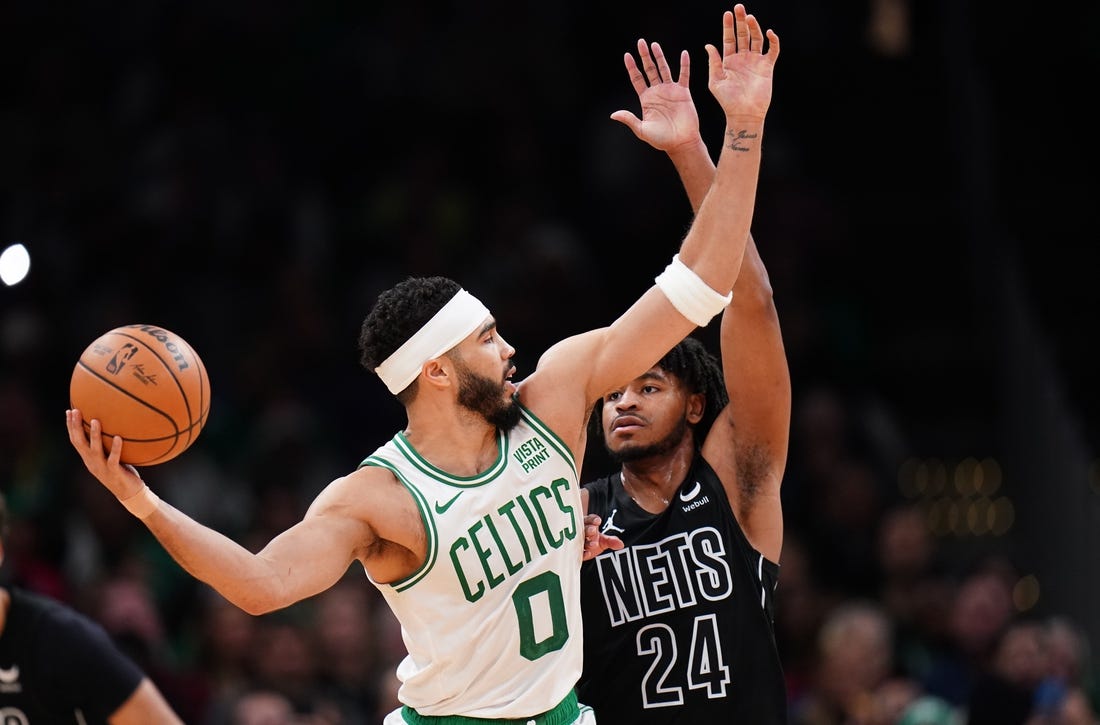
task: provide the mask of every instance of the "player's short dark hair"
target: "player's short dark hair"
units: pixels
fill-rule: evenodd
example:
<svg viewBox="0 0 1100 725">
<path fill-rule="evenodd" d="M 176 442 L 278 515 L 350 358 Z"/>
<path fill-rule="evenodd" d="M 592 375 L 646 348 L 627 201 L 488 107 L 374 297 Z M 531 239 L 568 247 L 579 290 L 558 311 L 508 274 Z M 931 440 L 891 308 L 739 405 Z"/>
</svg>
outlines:
<svg viewBox="0 0 1100 725">
<path fill-rule="evenodd" d="M 430 277 L 410 277 L 380 294 L 362 324 L 358 344 L 360 352 L 360 363 L 371 373 L 425 324 L 462 289 L 457 282 L 446 277 L 434 276 Z M 396 397 L 404 402 L 405 393 L 410 392 L 408 388 Z"/>
<path fill-rule="evenodd" d="M 705 405 L 702 417 L 693 427 L 693 434 L 697 445 L 705 439 L 719 412 L 730 402 L 719 360 L 698 338 L 688 336 L 673 348 L 655 365 L 666 373 L 677 378 L 690 394 L 702 393 L 704 397 Z M 603 402 L 602 398 L 595 403 L 589 421 L 589 436 L 602 441 L 603 437 L 602 414 Z"/>
</svg>

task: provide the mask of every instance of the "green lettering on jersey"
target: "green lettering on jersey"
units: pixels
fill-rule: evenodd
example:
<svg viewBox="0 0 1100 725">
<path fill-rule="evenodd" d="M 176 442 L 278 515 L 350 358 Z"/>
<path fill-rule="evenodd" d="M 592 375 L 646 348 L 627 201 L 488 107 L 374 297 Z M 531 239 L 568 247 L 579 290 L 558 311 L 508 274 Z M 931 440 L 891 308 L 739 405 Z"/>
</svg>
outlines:
<svg viewBox="0 0 1100 725">
<path fill-rule="evenodd" d="M 548 546 L 558 550 L 564 543 L 575 539 L 579 530 L 575 507 L 569 503 L 565 493 L 570 490 L 570 482 L 564 478 L 557 478 L 549 486 L 537 486 L 505 503 L 492 512 L 478 519 L 449 548 L 450 559 L 466 600 L 475 603 L 489 590 L 494 589 L 519 572 L 536 556 L 548 554 Z M 515 516 L 517 506 L 523 513 L 522 517 Z"/>
<path fill-rule="evenodd" d="M 498 509 L 498 512 L 505 516 L 508 520 L 523 550 L 524 555 L 523 560 L 526 563 L 531 561 L 531 553 L 521 527 L 514 514 L 513 510 L 516 506 L 516 500 L 510 500 Z"/>
<path fill-rule="evenodd" d="M 469 549 L 469 544 L 464 537 L 460 537 L 450 547 L 450 557 L 466 599 L 471 602 L 475 602 L 485 593 L 485 588 L 484 583 L 479 581 L 476 592 L 472 591 L 465 575 L 459 559 L 458 552 L 459 549 Z"/>
<path fill-rule="evenodd" d="M 547 571 L 520 583 L 512 597 L 520 629 L 520 654 L 529 660 L 535 660 L 550 652 L 561 649 L 569 637 L 564 601 L 560 578 L 552 571 Z M 537 595 L 545 593 L 546 597 L 539 597 L 537 601 L 544 602 L 549 612 L 552 632 L 548 637 L 541 641 L 536 640 L 534 620 L 535 616 L 533 601 Z"/>
<path fill-rule="evenodd" d="M 526 517 L 530 525 L 532 533 L 539 551 L 544 556 L 547 552 L 546 546 L 539 535 L 538 528 L 539 528 L 531 511 L 531 508 L 525 498 L 520 496 L 516 500 Z"/>
<path fill-rule="evenodd" d="M 560 511 L 567 515 L 569 522 L 568 528 L 564 530 L 565 538 L 572 540 L 577 536 L 577 523 L 573 507 L 565 502 L 562 496 L 563 492 L 570 489 L 569 482 L 563 478 L 559 478 L 554 480 L 551 486 L 553 491 L 556 502 Z"/>
<path fill-rule="evenodd" d="M 559 548 L 564 541 L 564 537 L 556 537 L 550 529 L 543 507 L 538 499 L 542 498 L 547 499 L 553 498 L 553 494 L 546 487 L 538 486 L 532 490 L 530 497 L 531 501 L 540 521 L 542 530 L 545 536 L 546 541 L 555 549 Z"/>
<path fill-rule="evenodd" d="M 490 588 L 494 588 L 504 581 L 505 577 L 492 571 L 490 566 L 488 560 L 493 554 L 493 549 L 484 549 L 478 538 L 478 532 L 482 527 L 483 521 L 479 520 L 469 530 L 470 538 L 483 570 L 488 580 Z M 488 516 L 485 516 L 484 522 L 488 520 Z"/>
<path fill-rule="evenodd" d="M 522 562 L 513 562 L 510 557 L 506 546 L 502 540 L 500 535 L 492 518 L 487 515 L 484 519 L 486 526 L 490 532 L 496 544 L 497 550 L 499 551 L 509 575 L 516 573 L 523 566 Z M 526 552 L 526 545 L 521 536 L 520 542 Z"/>
</svg>

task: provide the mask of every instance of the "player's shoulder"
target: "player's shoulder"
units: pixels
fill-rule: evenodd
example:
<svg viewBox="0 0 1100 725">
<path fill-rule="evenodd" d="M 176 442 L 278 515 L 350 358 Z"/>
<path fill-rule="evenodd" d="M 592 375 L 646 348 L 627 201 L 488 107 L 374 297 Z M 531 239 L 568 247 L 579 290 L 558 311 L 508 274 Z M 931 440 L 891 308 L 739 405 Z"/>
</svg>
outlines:
<svg viewBox="0 0 1100 725">
<path fill-rule="evenodd" d="M 556 386 L 583 385 L 584 377 L 577 372 L 590 367 L 594 354 L 604 337 L 604 329 L 597 329 L 567 337 L 550 346 L 538 359 L 534 373 L 527 378 L 532 381 L 539 380 L 541 384 Z"/>
<path fill-rule="evenodd" d="M 51 598 L 31 591 L 11 589 L 11 609 L 9 613 L 9 623 L 27 630 L 31 640 L 56 644 L 60 642 L 72 642 L 86 639 L 91 636 L 101 639 L 106 635 L 101 626 L 90 617 L 73 608 Z"/>
<path fill-rule="evenodd" d="M 397 473 L 385 466 L 367 463 L 346 474 L 335 479 L 326 487 L 326 491 L 331 491 L 333 496 L 350 496 L 357 497 L 370 494 L 375 491 L 399 484 Z"/>
<path fill-rule="evenodd" d="M 365 506 L 369 508 L 380 500 L 388 497 L 400 484 L 394 472 L 385 467 L 374 465 L 364 465 L 335 479 L 325 486 L 317 496 L 311 507 L 314 512 L 339 510 L 346 511 L 354 511 Z"/>
<path fill-rule="evenodd" d="M 43 617 L 57 619 L 83 618 L 85 616 L 51 598 L 33 591 L 17 587 L 13 587 L 8 590 L 11 601 L 11 611 L 23 614 L 29 614 L 37 618 Z"/>
<path fill-rule="evenodd" d="M 334 480 L 333 483 L 340 483 L 346 485 L 353 485 L 358 482 L 385 481 L 397 480 L 395 474 L 387 465 L 383 465 L 380 459 L 373 456 L 366 460 L 355 469 Z"/>
</svg>

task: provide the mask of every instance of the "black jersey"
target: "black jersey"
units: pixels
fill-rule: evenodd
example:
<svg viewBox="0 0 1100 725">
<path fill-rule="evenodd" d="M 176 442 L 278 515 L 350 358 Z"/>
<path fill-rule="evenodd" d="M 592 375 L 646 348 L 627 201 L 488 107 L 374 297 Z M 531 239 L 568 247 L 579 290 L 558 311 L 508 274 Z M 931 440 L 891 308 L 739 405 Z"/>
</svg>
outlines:
<svg viewBox="0 0 1100 725">
<path fill-rule="evenodd" d="M 620 537 L 626 545 L 621 551 L 608 551 L 582 565 L 582 603 L 584 619 L 584 665 L 577 692 L 581 702 L 593 707 L 599 725 L 708 725 L 714 723 L 769 725 L 788 722 L 785 681 L 774 638 L 774 591 L 779 567 L 752 548 L 733 515 L 725 490 L 710 466 L 697 453 L 692 469 L 663 514 L 648 514 L 625 492 L 619 472 L 585 485 L 590 497 L 588 512 L 601 516 L 603 532 Z"/>
<path fill-rule="evenodd" d="M 104 723 L 135 691 L 144 677 L 142 671 L 116 647 L 104 629 L 92 620 L 48 598 L 14 588 L 9 590 L 11 603 L 0 639 L 0 722 L 24 725 L 92 723 Z"/>
</svg>

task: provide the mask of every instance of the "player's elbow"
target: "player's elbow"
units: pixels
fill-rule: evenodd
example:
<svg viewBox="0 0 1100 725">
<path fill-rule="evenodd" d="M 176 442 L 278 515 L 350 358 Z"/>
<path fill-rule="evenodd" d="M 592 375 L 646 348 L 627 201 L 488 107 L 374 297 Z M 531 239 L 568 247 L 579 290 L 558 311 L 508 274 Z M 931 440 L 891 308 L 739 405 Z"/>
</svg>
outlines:
<svg viewBox="0 0 1100 725">
<path fill-rule="evenodd" d="M 285 602 L 280 598 L 271 594 L 266 594 L 262 592 L 257 592 L 239 598 L 233 603 L 247 613 L 254 616 L 260 616 L 268 614 L 288 606 L 291 602 Z"/>
<path fill-rule="evenodd" d="M 254 616 L 261 616 L 276 611 L 279 607 L 272 606 L 270 603 L 258 601 L 253 599 L 241 601 L 235 602 L 236 606 L 248 614 Z"/>
<path fill-rule="evenodd" d="M 773 290 L 769 277 L 765 273 L 758 275 L 748 275 L 748 279 L 743 272 L 735 287 L 732 304 L 743 309 L 766 312 L 775 310 Z"/>
<path fill-rule="evenodd" d="M 246 613 L 253 616 L 260 616 L 272 613 L 291 604 L 281 593 L 270 586 L 265 586 L 259 583 L 253 582 L 241 591 L 223 594 L 232 604 Z"/>
</svg>

